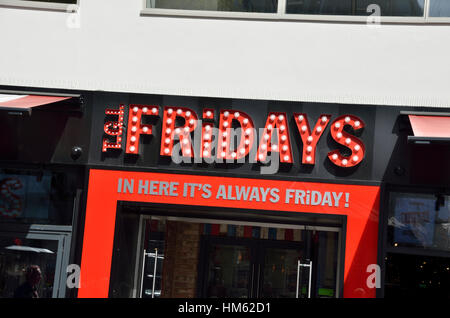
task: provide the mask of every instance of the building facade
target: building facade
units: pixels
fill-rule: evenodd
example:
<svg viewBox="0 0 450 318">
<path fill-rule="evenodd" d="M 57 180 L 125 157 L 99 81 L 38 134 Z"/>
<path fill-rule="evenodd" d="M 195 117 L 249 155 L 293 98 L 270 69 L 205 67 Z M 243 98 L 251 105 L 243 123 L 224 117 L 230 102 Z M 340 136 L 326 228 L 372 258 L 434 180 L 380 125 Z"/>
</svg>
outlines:
<svg viewBox="0 0 450 318">
<path fill-rule="evenodd" d="M 418 295 L 449 298 L 450 260 L 450 96 L 447 89 L 449 18 L 450 10 L 445 1 L 293 1 L 18 1 L 0 0 L 0 33 L 7 48 L 0 53 L 0 128 L 1 132 L 0 231 L 0 296 L 17 298 L 26 282 L 43 297 L 242 298 L 391 297 Z M 40 281 L 31 283 L 29 269 L 40 267 Z"/>
</svg>

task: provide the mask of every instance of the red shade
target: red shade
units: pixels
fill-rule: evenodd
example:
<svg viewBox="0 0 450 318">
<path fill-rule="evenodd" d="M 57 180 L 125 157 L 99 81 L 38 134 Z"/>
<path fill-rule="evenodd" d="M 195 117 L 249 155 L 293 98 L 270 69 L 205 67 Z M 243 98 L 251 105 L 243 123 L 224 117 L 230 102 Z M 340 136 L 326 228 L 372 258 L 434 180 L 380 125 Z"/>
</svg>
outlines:
<svg viewBox="0 0 450 318">
<path fill-rule="evenodd" d="M 244 237 L 247 238 L 251 238 L 252 236 L 252 226 L 244 226 Z"/>
<path fill-rule="evenodd" d="M 19 97 L 15 99 L 5 101 L 0 103 L 0 108 L 9 108 L 21 110 L 25 110 L 30 108 L 44 105 L 54 103 L 72 98 L 70 97 L 64 97 L 48 96 L 28 95 L 24 95 L 26 96 Z"/>
<path fill-rule="evenodd" d="M 212 224 L 211 227 L 211 232 L 210 234 L 214 236 L 218 236 L 220 232 L 220 225 L 218 224 Z"/>
<path fill-rule="evenodd" d="M 285 232 L 285 240 L 288 241 L 293 241 L 294 236 L 293 233 L 293 229 L 286 229 Z"/>
<path fill-rule="evenodd" d="M 414 136 L 419 137 L 435 137 L 450 138 L 450 117 L 438 116 L 425 116 L 409 115 L 410 122 L 413 130 Z"/>
</svg>

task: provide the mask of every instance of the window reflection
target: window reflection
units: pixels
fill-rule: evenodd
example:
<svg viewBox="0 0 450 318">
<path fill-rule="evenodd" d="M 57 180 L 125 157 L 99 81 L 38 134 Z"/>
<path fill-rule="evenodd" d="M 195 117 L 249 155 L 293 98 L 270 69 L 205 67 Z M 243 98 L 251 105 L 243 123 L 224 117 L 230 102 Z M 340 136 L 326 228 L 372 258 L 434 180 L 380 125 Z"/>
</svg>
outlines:
<svg viewBox="0 0 450 318">
<path fill-rule="evenodd" d="M 44 219 L 48 218 L 51 183 L 51 175 L 49 174 L 39 176 L 10 174 L 0 174 L 0 218 L 5 218 L 14 219 L 25 218 Z"/>
<path fill-rule="evenodd" d="M 373 12 L 366 12 L 369 5 L 374 4 L 379 5 L 381 10 L 381 16 L 411 16 L 415 17 L 424 15 L 424 0 L 341 0 L 287 0 L 287 4 L 286 13 L 291 14 L 334 15 L 353 15 L 360 16 L 371 15 Z"/>
<path fill-rule="evenodd" d="M 389 234 L 390 244 L 395 247 L 400 246 L 418 247 L 442 250 L 450 250 L 450 201 L 448 196 L 439 196 L 424 194 L 398 193 L 391 194 L 390 207 L 390 214 L 388 224 L 390 230 Z"/>
<path fill-rule="evenodd" d="M 54 283 L 58 243 L 56 241 L 28 239 L 11 237 L 0 237 L 0 298 L 51 298 L 53 294 Z"/>
<path fill-rule="evenodd" d="M 150 8 L 171 9 L 188 10 L 214 11 L 235 12 L 248 12 L 271 13 L 277 12 L 278 0 L 188 0 L 190 1 L 182 0 L 147 0 L 147 7 Z"/>
<path fill-rule="evenodd" d="M 432 17 L 450 17 L 450 1 L 448 0 L 430 0 L 430 7 L 429 16 Z"/>
</svg>

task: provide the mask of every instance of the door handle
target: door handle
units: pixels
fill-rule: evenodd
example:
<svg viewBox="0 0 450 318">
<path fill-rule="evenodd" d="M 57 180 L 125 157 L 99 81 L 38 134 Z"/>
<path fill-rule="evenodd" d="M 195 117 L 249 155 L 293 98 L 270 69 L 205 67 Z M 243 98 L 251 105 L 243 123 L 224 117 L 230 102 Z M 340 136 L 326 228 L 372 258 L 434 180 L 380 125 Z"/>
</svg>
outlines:
<svg viewBox="0 0 450 318">
<path fill-rule="evenodd" d="M 156 276 L 158 257 L 158 250 L 159 249 L 155 248 L 154 257 L 154 264 L 152 280 L 152 288 L 151 295 L 153 299 L 155 296 L 155 290 Z M 140 298 L 144 298 L 142 297 L 143 287 L 144 277 L 145 271 L 146 257 L 152 254 L 153 253 L 147 253 L 145 249 L 144 248 L 143 255 L 142 267 L 141 276 L 140 297 Z"/>
<path fill-rule="evenodd" d="M 256 297 L 260 297 L 260 288 L 261 272 L 261 264 L 258 264 L 257 284 L 256 293 Z"/>
<path fill-rule="evenodd" d="M 145 268 L 146 256 L 147 254 L 145 248 L 143 251 L 142 265 L 141 270 L 141 276 L 140 293 L 140 298 L 144 298 L 142 297 L 143 287 L 144 278 Z"/>
<path fill-rule="evenodd" d="M 154 298 L 155 287 L 156 279 L 156 274 L 158 258 L 158 250 L 159 249 L 155 248 L 155 254 L 154 259 L 155 257 L 154 264 L 153 276 L 152 291 L 152 298 Z"/>
<path fill-rule="evenodd" d="M 250 296 L 249 294 L 250 298 L 256 297 L 254 295 L 254 283 L 255 269 L 254 271 L 255 267 L 255 264 L 252 264 L 251 276 L 249 277 L 251 277 L 250 290 Z"/>
<path fill-rule="evenodd" d="M 304 264 L 299 260 L 298 259 L 297 274 L 297 283 L 296 298 L 299 298 L 300 278 L 300 268 L 303 267 L 309 268 L 308 287 L 308 298 L 311 298 L 312 278 L 312 261 L 309 261 L 309 263 L 304 263 Z"/>
</svg>

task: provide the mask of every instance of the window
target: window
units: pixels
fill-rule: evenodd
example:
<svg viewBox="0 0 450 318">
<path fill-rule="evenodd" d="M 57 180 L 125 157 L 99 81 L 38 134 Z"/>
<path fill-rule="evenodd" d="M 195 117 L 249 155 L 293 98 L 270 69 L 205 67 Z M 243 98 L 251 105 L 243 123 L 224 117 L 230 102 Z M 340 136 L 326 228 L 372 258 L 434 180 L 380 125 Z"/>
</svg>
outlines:
<svg viewBox="0 0 450 318">
<path fill-rule="evenodd" d="M 0 6 L 14 7 L 23 8 L 35 8 L 52 10 L 59 11 L 65 11 L 70 12 L 75 11 L 79 0 L 0 0 Z"/>
<path fill-rule="evenodd" d="M 303 14 L 326 15 L 342 15 L 365 16 L 370 15 L 371 11 L 367 12 L 368 7 L 373 4 L 379 6 L 381 16 L 400 16 L 423 17 L 425 0 L 342 0 L 287 0 L 286 13 L 291 14 Z"/>
<path fill-rule="evenodd" d="M 55 3 L 72 4 L 77 4 L 77 0 L 32 0 L 32 2 L 40 2 Z M 19 0 L 22 1 L 30 2 L 29 0 Z"/>
<path fill-rule="evenodd" d="M 278 0 L 187 0 L 147 0 L 147 7 L 150 8 L 171 9 L 188 10 L 215 11 L 238 12 L 249 12 L 272 13 L 276 13 L 277 11 Z"/>
<path fill-rule="evenodd" d="M 216 17 L 233 18 L 253 18 L 285 20 L 320 20 L 366 22 L 369 16 L 380 16 L 380 22 L 409 22 L 413 23 L 450 22 L 450 7 L 450 0 L 144 0 L 145 7 L 141 14 L 151 14 Z"/>
<path fill-rule="evenodd" d="M 74 200 L 76 196 L 76 188 L 80 188 L 81 180 L 77 180 L 77 174 L 80 171 L 70 171 L 66 169 L 62 171 L 36 170 L 8 169 L 0 169 L 0 224 L 40 224 L 63 225 L 70 225 L 72 221 L 74 205 Z"/>
<path fill-rule="evenodd" d="M 448 0 L 430 0 L 430 4 L 429 17 L 450 17 L 450 1 Z"/>
<path fill-rule="evenodd" d="M 389 245 L 396 248 L 405 247 L 410 247 L 422 249 L 428 249 L 444 251 L 450 251 L 450 196 L 440 195 L 409 193 L 391 193 L 388 224 L 388 237 Z"/>
</svg>

